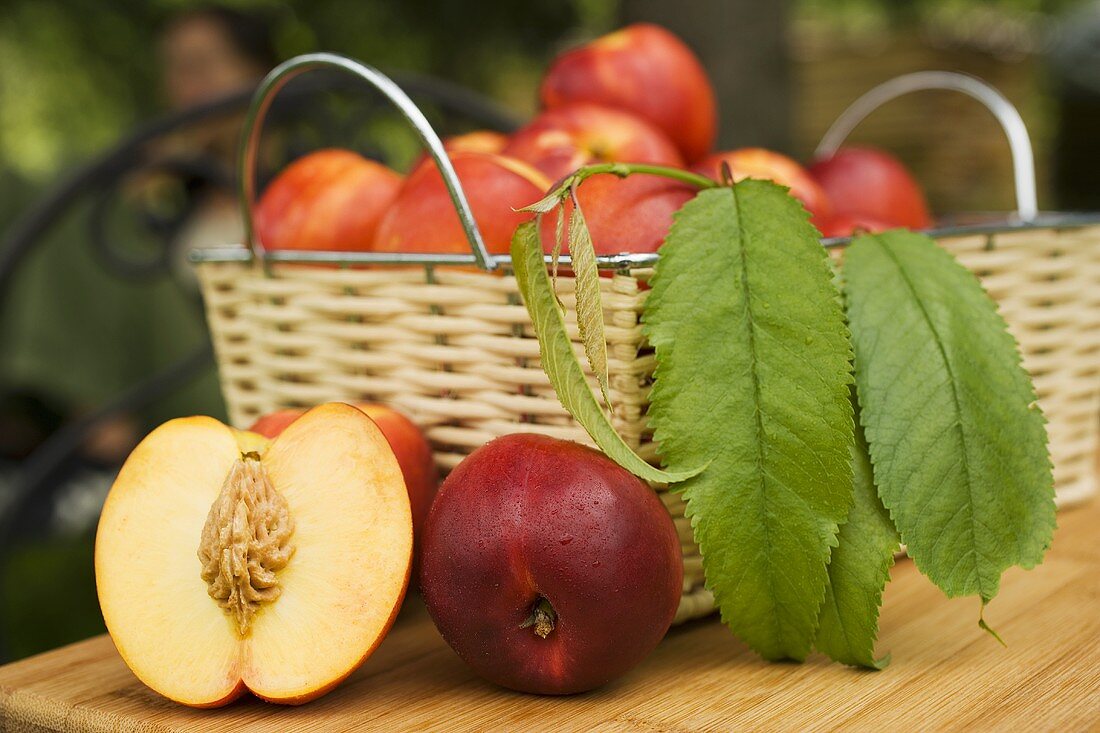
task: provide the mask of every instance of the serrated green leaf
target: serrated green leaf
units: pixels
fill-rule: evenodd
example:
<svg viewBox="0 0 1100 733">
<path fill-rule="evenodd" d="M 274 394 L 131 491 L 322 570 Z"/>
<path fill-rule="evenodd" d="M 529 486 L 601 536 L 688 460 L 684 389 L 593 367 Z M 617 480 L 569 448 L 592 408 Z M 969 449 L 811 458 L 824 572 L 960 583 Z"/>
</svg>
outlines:
<svg viewBox="0 0 1100 733">
<path fill-rule="evenodd" d="M 643 319 L 658 361 L 649 414 L 662 455 L 671 470 L 712 461 L 706 471 L 680 485 L 703 557 L 707 586 L 713 591 L 724 621 L 753 648 L 768 659 L 803 659 L 813 647 L 827 576 L 827 565 L 840 523 L 846 518 L 852 494 L 851 346 L 825 251 L 801 206 L 772 183 L 747 179 L 733 186 L 703 191 L 681 209 L 662 248 Z"/>
<path fill-rule="evenodd" d="M 606 404 L 613 410 L 609 392 L 608 362 L 603 317 L 603 312 L 595 250 L 582 210 L 574 192 L 572 196 L 573 207 L 569 224 L 569 241 L 571 260 L 575 278 L 576 312 L 579 333 L 589 365 L 596 377 Z"/>
<path fill-rule="evenodd" d="M 878 632 L 877 622 L 883 593 L 899 542 L 899 537 L 876 491 L 867 445 L 861 429 L 857 423 L 852 453 L 854 500 L 846 521 L 840 528 L 837 545 L 833 550 L 828 570 L 829 578 L 822 607 L 816 645 L 818 650 L 840 663 L 877 669 L 885 668 L 889 657 L 875 659 L 874 646 Z"/>
<path fill-rule="evenodd" d="M 900 231 L 860 237 L 846 251 L 844 266 L 849 319 L 853 334 L 859 400 L 879 493 L 918 568 L 950 596 L 977 594 L 986 602 L 996 595 L 1002 572 L 1012 564 L 1030 568 L 1039 563 L 1051 541 L 1055 523 L 1051 467 L 1044 424 L 1031 381 L 1021 365 L 1017 344 L 977 278 L 926 236 Z"/>
<path fill-rule="evenodd" d="M 688 470 L 663 471 L 648 464 L 624 442 L 602 410 L 572 347 L 562 312 L 555 297 L 547 270 L 536 224 L 529 222 L 519 226 L 513 237 L 511 249 L 512 263 L 523 300 L 532 319 L 539 342 L 541 363 L 550 380 L 561 403 L 586 430 L 595 442 L 612 460 L 643 479 L 674 484 L 695 475 L 705 467 L 705 461 Z"/>
</svg>

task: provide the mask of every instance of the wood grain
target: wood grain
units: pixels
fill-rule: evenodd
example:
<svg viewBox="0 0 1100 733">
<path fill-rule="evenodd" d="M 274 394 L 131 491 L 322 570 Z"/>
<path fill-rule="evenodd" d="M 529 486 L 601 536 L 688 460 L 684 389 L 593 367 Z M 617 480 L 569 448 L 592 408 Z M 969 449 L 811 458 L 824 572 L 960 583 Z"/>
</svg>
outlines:
<svg viewBox="0 0 1100 733">
<path fill-rule="evenodd" d="M 1047 561 L 1033 572 L 1011 571 L 985 616 L 1009 644 L 1005 649 L 977 628 L 978 602 L 973 599 L 946 600 L 907 560 L 896 565 L 882 614 L 880 652 L 892 652 L 893 662 L 883 673 L 851 670 L 815 657 L 803 665 L 762 663 L 713 618 L 677 627 L 645 663 L 621 680 L 594 693 L 568 698 L 543 698 L 506 692 L 476 679 L 441 641 L 421 607 L 412 603 L 374 657 L 333 694 L 301 708 L 276 707 L 248 698 L 221 710 L 199 711 L 177 706 L 143 687 L 124 666 L 107 637 L 98 637 L 0 668 L 0 731 L 115 731 L 198 732 L 412 730 L 481 731 L 503 730 L 696 731 L 747 730 L 923 730 L 956 729 L 1051 731 L 1100 729 L 1100 502 L 1059 515 L 1060 527 Z"/>
</svg>

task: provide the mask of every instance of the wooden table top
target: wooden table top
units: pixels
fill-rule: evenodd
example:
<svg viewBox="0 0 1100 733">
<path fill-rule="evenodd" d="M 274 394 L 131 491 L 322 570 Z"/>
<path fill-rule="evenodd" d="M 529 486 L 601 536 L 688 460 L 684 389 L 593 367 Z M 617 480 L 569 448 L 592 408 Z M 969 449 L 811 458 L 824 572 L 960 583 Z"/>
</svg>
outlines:
<svg viewBox="0 0 1100 733">
<path fill-rule="evenodd" d="M 880 652 L 892 652 L 893 663 L 883 672 L 856 671 L 815 656 L 803 664 L 772 664 L 757 659 L 714 618 L 675 628 L 652 656 L 624 678 L 594 693 L 566 698 L 529 696 L 505 691 L 475 678 L 441 640 L 421 606 L 412 603 L 375 656 L 330 695 L 298 709 L 269 705 L 249 697 L 218 711 L 193 710 L 171 703 L 142 686 L 122 662 L 104 635 L 0 668 L 0 731 L 248 731 L 553 730 L 658 731 L 758 730 L 923 730 L 969 728 L 988 730 L 1100 730 L 1100 502 L 1061 513 L 1054 545 L 1044 564 L 1032 572 L 1010 571 L 985 617 L 1008 643 L 1005 649 L 977 628 L 977 599 L 946 600 L 906 559 L 896 565 L 881 617 Z"/>
</svg>

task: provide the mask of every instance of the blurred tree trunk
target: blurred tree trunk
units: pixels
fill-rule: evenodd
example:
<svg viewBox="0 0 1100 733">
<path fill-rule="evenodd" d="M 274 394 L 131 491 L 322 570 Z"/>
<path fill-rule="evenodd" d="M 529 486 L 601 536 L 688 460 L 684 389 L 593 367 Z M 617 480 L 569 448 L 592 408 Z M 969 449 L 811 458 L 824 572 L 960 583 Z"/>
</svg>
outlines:
<svg viewBox="0 0 1100 733">
<path fill-rule="evenodd" d="M 622 19 L 624 23 L 646 21 L 663 25 L 679 35 L 699 54 L 714 83 L 718 97 L 720 122 L 719 147 L 724 148 L 756 145 L 787 151 L 791 149 L 791 74 L 786 32 L 788 16 L 786 0 L 622 0 Z"/>
</svg>

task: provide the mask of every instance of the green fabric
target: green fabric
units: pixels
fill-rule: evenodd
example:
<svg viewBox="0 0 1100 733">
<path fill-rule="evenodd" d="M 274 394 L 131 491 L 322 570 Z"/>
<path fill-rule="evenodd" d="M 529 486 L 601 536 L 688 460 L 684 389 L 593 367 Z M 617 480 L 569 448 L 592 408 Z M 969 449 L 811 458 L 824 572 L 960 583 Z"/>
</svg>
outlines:
<svg viewBox="0 0 1100 733">
<path fill-rule="evenodd" d="M 161 278 L 145 281 L 128 281 L 106 271 L 89 246 L 89 234 L 75 223 L 87 220 L 78 214 L 41 242 L 21 264 L 0 316 L 0 383 L 7 389 L 31 389 L 76 410 L 93 408 L 194 350 L 206 339 L 204 323 L 198 310 L 173 282 Z M 213 364 L 186 386 L 165 395 L 139 416 L 150 426 L 171 416 L 202 413 L 222 417 L 224 412 Z"/>
<path fill-rule="evenodd" d="M 102 633 L 106 630 L 99 609 L 94 578 L 94 533 L 85 533 L 78 536 L 64 537 L 22 546 L 10 555 L 0 572 L 0 622 L 8 662 Z"/>
</svg>

